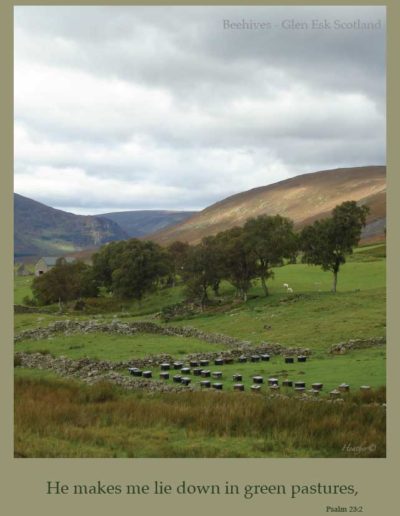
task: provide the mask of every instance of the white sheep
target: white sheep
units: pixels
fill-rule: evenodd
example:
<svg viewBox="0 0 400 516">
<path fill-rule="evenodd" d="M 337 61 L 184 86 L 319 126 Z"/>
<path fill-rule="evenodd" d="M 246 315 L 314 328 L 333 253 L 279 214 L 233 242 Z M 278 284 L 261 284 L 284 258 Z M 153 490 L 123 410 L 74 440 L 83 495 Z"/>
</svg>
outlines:
<svg viewBox="0 0 400 516">
<path fill-rule="evenodd" d="M 286 282 L 285 284 L 284 282 L 283 287 L 288 289 L 289 287 L 289 286 Z"/>
<path fill-rule="evenodd" d="M 288 293 L 293 293 L 293 289 L 290 287 L 288 287 L 287 290 Z"/>
</svg>

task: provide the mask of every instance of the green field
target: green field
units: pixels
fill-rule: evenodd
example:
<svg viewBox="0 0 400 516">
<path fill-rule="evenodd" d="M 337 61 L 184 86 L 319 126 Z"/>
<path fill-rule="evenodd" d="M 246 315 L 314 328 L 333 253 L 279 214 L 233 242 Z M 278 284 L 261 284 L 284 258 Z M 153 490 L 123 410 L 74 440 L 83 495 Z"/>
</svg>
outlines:
<svg viewBox="0 0 400 516">
<path fill-rule="evenodd" d="M 384 336 L 386 329 L 386 318 L 385 261 L 377 258 L 374 262 L 350 263 L 345 265 L 339 276 L 339 291 L 335 295 L 329 291 L 331 275 L 315 267 L 303 265 L 289 265 L 275 270 L 275 279 L 270 281 L 271 295 L 267 298 L 262 296 L 261 287 L 256 284 L 250 292 L 251 299 L 245 304 L 231 303 L 233 288 L 227 283 L 222 285 L 221 292 L 222 300 L 227 303 L 222 310 L 213 310 L 179 321 L 172 321 L 172 325 L 190 325 L 211 332 L 219 332 L 256 343 L 263 341 L 278 342 L 284 345 L 309 347 L 318 350 L 326 349 L 330 345 L 349 339 Z M 144 320 L 170 302 L 174 303 L 183 299 L 182 287 L 177 287 L 168 295 L 164 294 L 167 290 L 147 298 L 138 311 L 133 302 L 123 315 L 124 320 Z M 15 318 L 16 332 L 33 327 L 43 326 L 62 317 L 85 319 L 93 316 L 74 313 L 67 316 L 40 314 L 18 314 Z M 286 282 L 293 286 L 294 293 L 289 295 L 281 285 Z M 21 296 L 20 291 L 23 287 L 17 282 L 16 287 L 16 298 Z M 112 319 L 115 313 L 104 313 L 104 321 Z M 140 314 L 144 312 L 148 313 L 147 317 Z"/>
<path fill-rule="evenodd" d="M 122 302 L 108 298 L 93 301 L 89 313 L 73 311 L 71 306 L 65 307 L 66 313 L 15 314 L 15 332 L 41 327 L 62 319 L 96 319 L 103 322 L 114 320 L 128 321 L 149 320 L 168 326 L 192 326 L 210 333 L 220 333 L 258 344 L 268 342 L 289 346 L 310 348 L 312 355 L 306 363 L 285 364 L 282 357 L 274 357 L 268 362 L 210 366 L 211 371 L 223 371 L 224 393 L 199 392 L 171 395 L 113 392 L 109 401 L 101 405 L 102 415 L 96 416 L 96 404 L 84 385 L 59 380 L 47 371 L 17 369 L 16 411 L 22 411 L 16 418 L 16 449 L 21 456 L 93 456 L 192 457 L 342 456 L 337 447 L 341 442 L 364 441 L 366 429 L 360 422 L 368 413 L 349 416 L 361 384 L 371 385 L 374 397 L 386 383 L 386 354 L 383 346 L 351 351 L 343 355 L 329 355 L 330 346 L 350 339 L 384 337 L 386 330 L 386 265 L 384 244 L 358 248 L 339 273 L 337 294 L 330 293 L 332 275 L 316 267 L 299 264 L 275 268 L 275 278 L 269 281 L 270 296 L 264 298 L 260 285 L 255 281 L 246 304 L 235 300 L 233 287 L 226 282 L 221 285 L 220 295 L 206 311 L 163 323 L 158 314 L 164 307 L 183 301 L 184 293 L 182 285 L 149 295 L 141 302 Z M 224 346 L 190 338 L 145 334 L 127 336 L 103 333 L 89 333 L 82 335 L 56 335 L 44 340 L 27 340 L 16 343 L 15 351 L 44 352 L 76 359 L 84 357 L 114 361 L 126 360 L 165 353 L 184 361 L 187 354 L 195 352 L 222 351 Z M 339 415 L 328 423 L 332 409 L 325 416 L 310 407 L 302 417 L 296 407 L 303 402 L 290 399 L 291 421 L 276 408 L 281 427 L 274 422 L 266 429 L 261 423 L 250 431 L 244 418 L 249 402 L 255 411 L 263 410 L 270 390 L 264 383 L 261 394 L 233 392 L 233 373 L 242 374 L 246 392 L 251 388 L 253 375 L 305 381 L 308 389 L 312 382 L 325 384 L 321 397 L 344 381 L 352 386 Z M 40 395 L 55 389 L 61 399 L 53 401 L 65 407 L 67 416 L 52 408 L 48 416 L 54 422 L 43 429 L 34 409 L 28 422 L 23 419 L 23 407 L 32 406 L 32 395 L 37 402 L 37 410 L 45 410 L 40 400 Z M 209 432 L 196 418 L 207 420 L 210 413 L 208 398 L 221 401 L 227 421 L 225 431 L 220 427 Z M 370 410 L 371 436 L 379 446 L 378 456 L 384 456 L 384 422 L 382 414 L 367 403 L 362 411 Z M 131 405 L 146 406 L 152 415 L 144 425 L 125 417 L 123 412 Z M 31 276 L 15 280 L 15 303 L 19 304 L 30 292 Z M 338 437 L 330 443 L 326 439 L 314 440 L 323 430 L 329 435 L 334 428 Z M 203 408 L 196 416 L 191 412 L 190 399 L 197 399 Z M 71 428 L 65 432 L 56 422 L 71 418 Z M 312 430 L 316 418 L 325 417 L 314 435 Z M 78 392 L 85 393 L 79 403 L 70 397 Z M 342 417 L 352 419 L 339 431 L 337 425 L 343 422 Z M 295 427 L 301 423 L 307 426 L 302 436 Z M 288 294 L 282 284 L 289 283 L 294 294 Z M 153 368 L 154 382 L 158 382 L 159 368 Z M 197 384 L 202 378 L 192 376 L 192 384 Z M 83 432 L 78 421 L 84 421 L 87 428 Z M 235 419 L 232 409 L 239 412 Z M 170 415 L 164 422 L 165 411 Z"/>
<path fill-rule="evenodd" d="M 344 382 L 349 384 L 352 390 L 358 390 L 361 385 L 369 385 L 373 388 L 377 388 L 386 384 L 386 350 L 377 347 L 350 352 L 345 355 L 332 355 L 309 359 L 304 363 L 285 364 L 283 358 L 279 356 L 274 357 L 268 362 L 250 363 L 236 363 L 217 366 L 212 363 L 203 369 L 222 372 L 222 379 L 206 378 L 212 382 L 222 382 L 224 390 L 233 390 L 234 383 L 241 383 L 245 384 L 245 390 L 249 390 L 253 383 L 252 376 L 263 376 L 264 382 L 261 387 L 261 392 L 268 395 L 270 391 L 267 380 L 271 377 L 278 379 L 280 384 L 285 379 L 306 382 L 306 389 L 311 389 L 312 383 L 323 383 L 324 386 L 320 396 L 324 396 Z M 204 379 L 191 373 L 185 376 L 191 377 L 192 385 L 199 386 L 199 382 Z M 157 380 L 159 381 L 173 383 L 172 377 L 180 371 L 170 370 L 170 380 Z M 285 394 L 292 394 L 294 389 L 281 387 L 281 392 Z M 233 374 L 242 374 L 242 382 L 233 381 Z M 159 378 L 159 368 L 152 368 L 154 379 Z"/>
<path fill-rule="evenodd" d="M 49 352 L 55 356 L 63 355 L 73 359 L 88 357 L 100 360 L 121 361 L 163 353 L 170 354 L 179 357 L 191 353 L 213 351 L 223 349 L 222 345 L 211 344 L 194 338 L 172 337 L 163 335 L 137 334 L 129 336 L 99 333 L 90 333 L 83 335 L 76 335 L 66 336 L 62 335 L 39 341 L 29 340 L 18 342 L 15 346 L 15 351 L 24 351 L 33 352 L 42 351 Z"/>
<path fill-rule="evenodd" d="M 352 338 L 360 338 L 385 335 L 386 324 L 385 315 L 385 291 L 382 287 L 362 292 L 342 292 L 335 294 L 329 292 L 300 294 L 299 297 L 289 297 L 285 295 L 271 295 L 269 299 L 262 298 L 248 301 L 245 307 L 234 308 L 225 313 L 210 314 L 192 318 L 188 324 L 206 331 L 216 331 L 257 343 L 264 341 L 280 343 L 287 346 L 297 346 L 308 347 L 314 350 L 325 350 L 330 345 Z M 187 321 L 178 321 L 173 324 L 187 325 Z"/>
<path fill-rule="evenodd" d="M 14 276 L 14 304 L 23 304 L 23 300 L 26 296 L 30 297 L 32 296 L 31 285 L 33 280 L 33 276 Z"/>
<path fill-rule="evenodd" d="M 244 384 L 248 390 L 253 383 L 251 378 L 255 375 L 262 375 L 267 383 L 268 377 L 275 377 L 281 380 L 286 378 L 305 381 L 309 387 L 315 382 L 324 383 L 324 392 L 328 392 L 342 383 L 348 383 L 354 388 L 367 384 L 374 388 L 385 385 L 385 363 L 386 351 L 382 346 L 366 349 L 358 350 L 341 355 L 332 355 L 325 353 L 318 353 L 311 356 L 306 363 L 285 364 L 281 356 L 271 357 L 270 362 L 226 364 L 222 366 L 215 366 L 212 362 L 206 369 L 223 372 L 222 381 L 226 390 L 232 390 L 234 384 L 232 377 L 234 373 L 242 374 Z M 29 340 L 16 343 L 15 351 L 50 353 L 54 356 L 65 356 L 72 359 L 87 357 L 98 360 L 121 361 L 148 356 L 153 354 L 166 353 L 184 362 L 188 353 L 222 350 L 222 345 L 212 344 L 190 338 L 143 334 L 131 336 L 122 336 L 102 334 L 88 334 L 83 337 L 79 335 L 60 336 L 45 340 Z M 159 377 L 159 367 L 152 367 L 155 382 Z M 192 385 L 198 385 L 201 378 L 191 375 Z M 179 372 L 171 370 L 169 383 L 173 383 L 172 376 Z M 261 391 L 268 392 L 268 387 L 264 384 Z"/>
</svg>

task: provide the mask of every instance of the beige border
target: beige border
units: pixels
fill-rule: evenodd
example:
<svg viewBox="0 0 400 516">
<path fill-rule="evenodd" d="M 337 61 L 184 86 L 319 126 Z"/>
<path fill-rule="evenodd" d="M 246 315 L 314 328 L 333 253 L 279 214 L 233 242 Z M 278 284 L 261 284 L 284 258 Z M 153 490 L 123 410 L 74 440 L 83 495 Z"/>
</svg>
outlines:
<svg viewBox="0 0 400 516">
<path fill-rule="evenodd" d="M 1 455 L 1 506 L 3 514 L 22 515 L 85 514 L 108 515 L 117 511 L 123 514 L 138 514 L 192 515 L 225 513 L 232 515 L 246 514 L 303 515 L 311 516 L 324 514 L 326 505 L 364 505 L 364 515 L 379 516 L 390 516 L 395 513 L 396 499 L 395 468 L 399 458 L 399 416 L 394 407 L 398 401 L 399 379 L 398 369 L 400 348 L 397 344 L 398 319 L 396 303 L 396 289 L 400 283 L 396 259 L 400 246 L 395 216 L 400 214 L 396 194 L 400 191 L 398 171 L 399 159 L 398 145 L 399 123 L 399 74 L 396 51 L 400 46 L 399 36 L 400 4 L 397 0 L 379 1 L 334 1 L 282 2 L 282 5 L 387 5 L 388 35 L 388 188 L 389 229 L 388 316 L 389 367 L 388 458 L 384 459 L 192 459 L 118 459 L 13 459 L 12 382 L 12 174 L 13 167 L 12 144 L 12 97 L 12 5 L 93 4 L 98 5 L 146 3 L 122 0 L 116 2 L 95 0 L 75 1 L 24 1 L 0 0 L 0 46 L 2 69 L 2 93 L 0 97 L 0 154 L 1 158 L 0 221 L 3 247 L 0 257 L 2 311 L 0 327 L 2 331 L 0 389 L 2 400 L 0 451 Z M 79 483 L 101 481 L 109 483 L 145 483 L 157 479 L 172 483 L 185 479 L 189 482 L 223 483 L 227 480 L 237 484 L 258 483 L 355 483 L 359 492 L 358 498 L 310 496 L 293 501 L 288 497 L 261 496 L 248 501 L 236 496 L 205 497 L 171 496 L 166 497 L 148 496 L 95 496 L 82 498 L 69 496 L 44 496 L 45 483 L 48 479 Z M 219 0 L 198 2 L 167 0 L 147 3 L 166 4 L 234 5 L 245 2 Z M 253 1 L 252 4 L 267 4 L 276 5 L 280 2 Z"/>
</svg>

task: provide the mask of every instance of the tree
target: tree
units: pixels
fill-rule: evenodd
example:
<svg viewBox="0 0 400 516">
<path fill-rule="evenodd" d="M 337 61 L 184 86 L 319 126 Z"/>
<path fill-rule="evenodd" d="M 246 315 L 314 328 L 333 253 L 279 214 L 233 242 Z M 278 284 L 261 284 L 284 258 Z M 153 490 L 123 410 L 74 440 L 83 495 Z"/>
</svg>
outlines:
<svg viewBox="0 0 400 516">
<path fill-rule="evenodd" d="M 168 246 L 167 251 L 170 257 L 171 265 L 171 286 L 175 286 L 177 275 L 181 275 L 183 271 L 184 265 L 188 256 L 190 246 L 187 242 L 176 241 Z"/>
<path fill-rule="evenodd" d="M 203 309 L 209 298 L 208 295 L 208 288 L 213 288 L 214 292 L 218 294 L 218 289 L 219 283 L 222 277 L 221 262 L 220 260 L 221 256 L 218 250 L 218 243 L 216 237 L 212 236 L 203 239 L 201 243 L 193 247 L 189 247 L 186 260 L 184 263 L 182 273 L 186 286 L 186 291 L 189 296 L 200 298 Z"/>
<path fill-rule="evenodd" d="M 298 244 L 296 236 L 293 230 L 293 222 L 289 219 L 279 215 L 271 216 L 263 215 L 256 218 L 248 219 L 244 227 L 244 231 L 245 241 L 248 248 L 254 252 L 257 258 L 257 269 L 265 295 L 268 296 L 267 279 L 273 277 L 272 267 L 282 265 L 284 258 L 292 259 L 295 254 Z"/>
<path fill-rule="evenodd" d="M 40 304 L 44 305 L 59 302 L 64 302 L 85 297 L 96 297 L 98 293 L 98 288 L 93 276 L 92 267 L 82 262 L 67 263 L 61 258 L 57 260 L 55 267 L 46 273 L 35 278 L 32 285 L 32 289 L 35 300 Z"/>
<path fill-rule="evenodd" d="M 333 280 L 332 291 L 336 293 L 338 275 L 341 265 L 345 263 L 346 259 L 346 255 L 352 254 L 354 248 L 358 243 L 360 239 L 362 230 L 366 223 L 366 216 L 370 209 L 366 206 L 357 206 L 356 201 L 346 201 L 340 205 L 336 206 L 332 213 L 331 218 L 316 221 L 315 223 L 304 228 L 301 233 L 301 250 L 303 251 L 302 262 L 321 266 L 324 271 L 328 270 L 333 272 Z"/>
<path fill-rule="evenodd" d="M 237 291 L 237 295 L 245 301 L 247 300 L 247 293 L 251 285 L 252 280 L 257 276 L 257 259 L 255 253 L 250 249 L 246 239 L 244 229 L 239 227 L 235 227 L 231 229 L 220 233 L 217 236 L 221 252 L 224 257 L 223 262 L 222 275 L 236 287 Z"/>
<path fill-rule="evenodd" d="M 112 257 L 110 261 L 113 267 L 111 275 L 112 279 L 111 287 L 116 296 L 123 298 L 134 298 L 140 301 L 146 292 L 153 290 L 157 285 L 160 279 L 168 274 L 169 270 L 166 252 L 158 245 L 150 241 L 141 241 L 137 239 L 132 239 L 125 242 L 125 245 L 119 251 L 118 256 Z"/>
<path fill-rule="evenodd" d="M 209 275 L 210 277 L 211 287 L 215 295 L 219 297 L 219 289 L 220 283 L 223 278 L 224 272 L 225 255 L 222 243 L 218 233 L 216 236 L 212 236 L 204 237 L 202 241 L 203 246 L 207 249 L 208 268 L 210 271 Z"/>
<path fill-rule="evenodd" d="M 93 266 L 94 276 L 99 285 L 120 298 L 134 298 L 140 301 L 145 293 L 156 287 L 162 279 L 171 274 L 171 268 L 170 259 L 167 252 L 158 245 L 150 241 L 143 241 L 136 239 L 132 239 L 125 241 L 113 242 L 102 247 L 93 257 Z"/>
<path fill-rule="evenodd" d="M 126 241 L 119 241 L 117 242 L 111 242 L 101 247 L 98 252 L 94 254 L 92 258 L 93 266 L 93 274 L 99 286 L 104 287 L 108 292 L 112 291 L 113 278 L 112 275 L 114 270 L 119 267 L 121 254 L 126 248 Z"/>
</svg>

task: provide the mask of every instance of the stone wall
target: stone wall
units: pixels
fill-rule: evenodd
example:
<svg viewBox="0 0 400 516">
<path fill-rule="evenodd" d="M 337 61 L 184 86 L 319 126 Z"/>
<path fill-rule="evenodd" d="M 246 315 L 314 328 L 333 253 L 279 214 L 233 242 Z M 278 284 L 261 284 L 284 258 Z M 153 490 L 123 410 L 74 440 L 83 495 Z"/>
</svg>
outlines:
<svg viewBox="0 0 400 516">
<path fill-rule="evenodd" d="M 192 337 L 206 342 L 223 346 L 227 350 L 208 353 L 196 353 L 189 356 L 193 358 L 203 358 L 212 359 L 218 356 L 230 356 L 235 358 L 245 353 L 267 353 L 273 355 L 294 355 L 299 354 L 310 355 L 311 351 L 307 348 L 288 348 L 279 344 L 264 342 L 255 347 L 248 341 L 243 341 L 227 335 L 216 333 L 207 333 L 192 327 L 180 327 L 164 326 L 151 322 L 126 322 L 113 321 L 109 323 L 103 323 L 95 320 L 81 321 L 66 320 L 64 321 L 57 321 L 47 326 L 23 331 L 14 337 L 15 342 L 31 339 L 36 340 L 46 339 L 60 333 L 65 335 L 84 334 L 94 332 L 102 332 L 125 335 L 134 335 L 138 333 L 147 333 L 183 337 Z"/>
<path fill-rule="evenodd" d="M 346 342 L 342 342 L 331 346 L 331 347 L 329 352 L 333 354 L 344 354 L 349 351 L 359 349 L 361 349 L 378 346 L 384 346 L 386 343 L 386 337 L 373 337 L 366 339 L 358 339 L 350 340 Z"/>
<path fill-rule="evenodd" d="M 232 349 L 215 352 L 210 352 L 192 353 L 187 355 L 187 360 L 195 360 L 206 359 L 213 360 L 216 358 L 232 358 L 236 360 L 243 355 L 249 357 L 254 354 L 268 354 L 272 356 L 274 355 L 293 356 L 303 355 L 310 356 L 312 351 L 308 348 L 294 347 L 286 347 L 279 344 L 264 342 L 257 346 L 249 344 L 244 344 Z"/>
<path fill-rule="evenodd" d="M 44 308 L 34 307 L 22 305 L 14 305 L 14 313 L 18 314 L 27 313 L 40 313 L 51 314 L 55 314 L 55 312 Z"/>
<path fill-rule="evenodd" d="M 60 376 L 80 380 L 90 385 L 105 381 L 129 390 L 143 390 L 151 393 L 170 392 L 179 393 L 198 390 L 199 387 L 195 385 L 184 386 L 179 384 L 172 384 L 161 381 L 155 381 L 156 377 L 153 379 L 148 379 L 129 376 L 121 374 L 117 369 L 130 366 L 146 366 L 155 365 L 155 356 L 150 363 L 147 358 L 140 361 L 119 362 L 99 361 L 91 359 L 85 358 L 78 360 L 73 360 L 66 357 L 53 357 L 49 354 L 19 352 L 15 354 L 15 362 L 18 362 L 18 366 L 43 370 L 48 370 L 53 372 Z M 301 396 L 296 396 L 297 401 L 303 401 L 336 403 L 343 402 L 343 399 L 329 399 L 325 397 L 319 398 L 302 392 Z M 269 399 L 288 399 L 289 395 L 281 393 L 268 393 Z M 167 355 L 159 355 L 159 359 L 172 359 Z M 206 393 L 218 393 L 213 389 L 206 389 Z"/>
<path fill-rule="evenodd" d="M 177 384 L 168 384 L 152 379 L 138 378 L 121 374 L 116 370 L 125 367 L 132 366 L 155 365 L 145 361 L 123 362 L 118 362 L 98 361 L 86 358 L 78 360 L 73 360 L 66 357 L 54 357 L 49 354 L 19 352 L 15 354 L 15 359 L 21 367 L 33 368 L 52 371 L 60 376 L 82 380 L 86 383 L 91 384 L 97 383 L 101 381 L 107 381 L 128 389 L 135 389 L 144 390 L 152 392 L 177 392 L 193 390 L 193 386 L 184 386 Z"/>
</svg>

